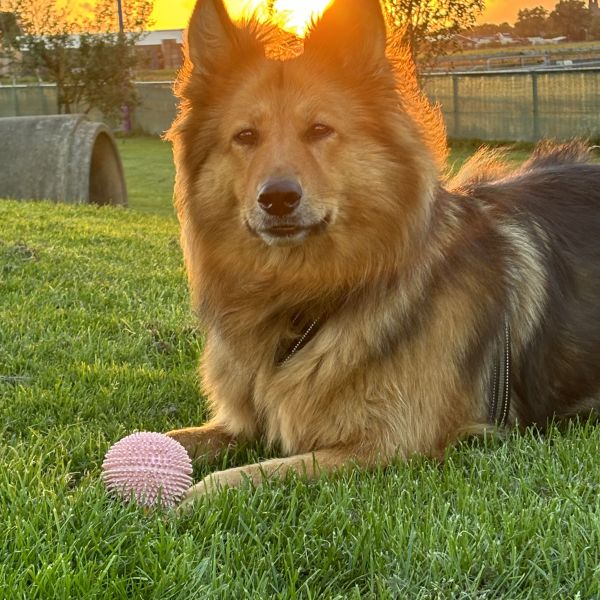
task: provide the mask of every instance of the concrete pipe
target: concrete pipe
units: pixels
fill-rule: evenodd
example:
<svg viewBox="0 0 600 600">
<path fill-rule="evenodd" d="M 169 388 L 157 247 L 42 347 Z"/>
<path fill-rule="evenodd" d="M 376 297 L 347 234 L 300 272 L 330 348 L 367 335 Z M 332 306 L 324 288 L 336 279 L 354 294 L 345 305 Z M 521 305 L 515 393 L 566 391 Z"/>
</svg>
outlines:
<svg viewBox="0 0 600 600">
<path fill-rule="evenodd" d="M 127 194 L 122 165 L 112 132 L 103 124 L 90 121 L 83 115 L 55 115 L 47 116 L 0 118 L 0 198 L 24 199 L 44 199 L 72 203 L 92 203 L 100 205 L 127 205 Z"/>
</svg>

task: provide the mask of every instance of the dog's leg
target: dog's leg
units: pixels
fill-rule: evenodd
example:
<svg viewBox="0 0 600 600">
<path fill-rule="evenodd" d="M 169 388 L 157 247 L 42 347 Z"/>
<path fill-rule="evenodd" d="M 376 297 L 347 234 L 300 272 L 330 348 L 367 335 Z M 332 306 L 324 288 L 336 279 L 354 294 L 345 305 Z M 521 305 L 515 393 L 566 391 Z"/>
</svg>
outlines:
<svg viewBox="0 0 600 600">
<path fill-rule="evenodd" d="M 214 457 L 221 451 L 236 442 L 236 437 L 227 430 L 223 425 L 213 421 L 211 421 L 199 427 L 195 427 L 173 430 L 165 434 L 182 444 L 192 459 L 205 455 Z"/>
<path fill-rule="evenodd" d="M 353 447 L 324 449 L 309 453 L 296 455 L 286 458 L 278 458 L 212 473 L 197 484 L 187 490 L 181 507 L 185 509 L 189 508 L 192 502 L 199 498 L 225 487 L 237 487 L 247 480 L 256 485 L 271 477 L 282 478 L 289 472 L 294 472 L 310 479 L 316 478 L 318 474 L 328 472 L 353 464 L 367 466 L 383 461 L 382 457 L 377 458 L 365 455 L 363 448 Z"/>
</svg>

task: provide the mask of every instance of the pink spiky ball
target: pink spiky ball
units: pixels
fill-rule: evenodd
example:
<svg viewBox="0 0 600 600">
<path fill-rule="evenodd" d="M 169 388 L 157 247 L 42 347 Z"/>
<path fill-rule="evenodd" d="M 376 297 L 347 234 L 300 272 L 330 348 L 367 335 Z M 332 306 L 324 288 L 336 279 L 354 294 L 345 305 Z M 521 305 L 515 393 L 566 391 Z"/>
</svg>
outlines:
<svg viewBox="0 0 600 600">
<path fill-rule="evenodd" d="M 167 509 L 176 506 L 191 483 L 192 466 L 191 461 L 184 447 L 177 441 L 161 433 L 142 432 L 132 434 L 115 443 L 108 451 L 102 465 L 104 482 L 111 495 L 126 501 L 133 499 L 142 506 L 160 506 Z"/>
</svg>

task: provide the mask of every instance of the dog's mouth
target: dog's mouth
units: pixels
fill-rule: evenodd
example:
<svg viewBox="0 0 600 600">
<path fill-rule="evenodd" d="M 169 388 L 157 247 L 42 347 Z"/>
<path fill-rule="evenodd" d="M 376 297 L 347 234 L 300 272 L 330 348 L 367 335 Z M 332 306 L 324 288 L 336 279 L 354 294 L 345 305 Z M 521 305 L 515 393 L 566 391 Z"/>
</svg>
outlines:
<svg viewBox="0 0 600 600">
<path fill-rule="evenodd" d="M 264 232 L 274 236 L 283 237 L 293 236 L 302 233 L 306 233 L 310 234 L 314 233 L 318 233 L 324 230 L 327 226 L 329 222 L 327 219 L 316 224 L 307 226 L 293 225 L 291 224 L 287 225 L 276 225 L 259 231 L 259 233 Z"/>
<path fill-rule="evenodd" d="M 262 230 L 270 235 L 284 237 L 288 236 L 295 235 L 307 229 L 306 227 L 302 227 L 294 225 L 279 225 Z"/>
<path fill-rule="evenodd" d="M 282 223 L 270 224 L 270 226 L 255 228 L 246 220 L 246 225 L 251 233 L 259 237 L 269 245 L 296 245 L 301 243 L 310 236 L 321 233 L 327 228 L 330 223 L 331 217 L 328 215 L 316 223 L 306 225 L 294 223 Z"/>
</svg>

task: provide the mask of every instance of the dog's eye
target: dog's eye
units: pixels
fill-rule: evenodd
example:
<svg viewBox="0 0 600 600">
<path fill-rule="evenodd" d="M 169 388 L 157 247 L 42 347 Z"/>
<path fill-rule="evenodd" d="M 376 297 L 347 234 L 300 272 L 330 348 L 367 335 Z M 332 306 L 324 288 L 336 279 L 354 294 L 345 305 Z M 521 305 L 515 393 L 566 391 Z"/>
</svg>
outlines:
<svg viewBox="0 0 600 600">
<path fill-rule="evenodd" d="M 245 146 L 252 146 L 258 144 L 258 132 L 254 129 L 244 129 L 236 134 L 234 137 L 234 140 L 237 144 Z"/>
<path fill-rule="evenodd" d="M 321 123 L 315 123 L 308 128 L 307 135 L 308 139 L 312 141 L 317 141 L 331 136 L 334 132 L 333 128 L 325 124 Z"/>
</svg>

